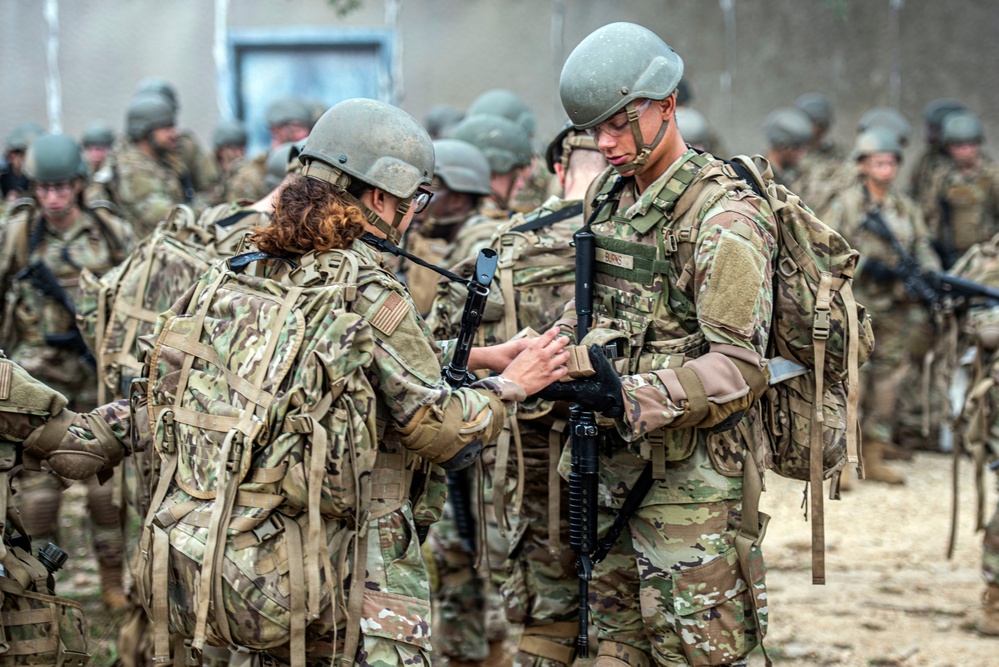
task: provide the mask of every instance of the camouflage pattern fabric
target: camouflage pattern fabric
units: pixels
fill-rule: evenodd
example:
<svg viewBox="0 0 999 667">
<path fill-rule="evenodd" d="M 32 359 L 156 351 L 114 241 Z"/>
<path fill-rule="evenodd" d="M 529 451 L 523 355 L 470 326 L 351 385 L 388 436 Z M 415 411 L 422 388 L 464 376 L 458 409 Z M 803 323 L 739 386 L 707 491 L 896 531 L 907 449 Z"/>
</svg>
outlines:
<svg viewBox="0 0 999 667">
<path fill-rule="evenodd" d="M 772 313 L 772 263 L 776 253 L 775 227 L 769 205 L 742 188 L 718 194 L 708 206 L 694 206 L 674 216 L 673 203 L 699 170 L 693 150 L 686 153 L 640 194 L 628 177 L 619 200 L 603 208 L 593 226 L 599 250 L 595 286 L 596 325 L 587 342 L 621 341 L 615 365 L 623 371 L 624 418 L 605 421 L 604 435 L 614 455 L 601 455 L 598 497 L 607 526 L 657 447 L 667 463 L 631 522 L 631 535 L 616 547 L 628 557 L 606 560 L 592 585 L 591 607 L 601 643 L 623 642 L 663 664 L 679 664 L 667 656 L 696 655 L 712 645 L 726 652 L 724 662 L 736 662 L 758 643 L 760 632 L 754 627 L 748 586 L 734 566 L 734 528 L 690 531 L 682 528 L 692 513 L 702 517 L 722 516 L 730 527 L 739 525 L 729 517 L 741 503 L 743 465 L 748 444 L 737 431 L 708 439 L 706 430 L 671 426 L 686 413 L 663 380 L 674 362 L 695 359 L 712 349 L 740 348 L 763 358 L 766 353 Z M 684 215 L 696 216 L 697 235 L 688 258 L 659 251 L 662 236 L 677 225 Z M 622 241 L 650 248 L 644 256 L 661 258 L 652 271 L 621 270 L 628 259 L 612 249 Z M 703 550 L 703 534 L 719 535 L 710 566 Z M 758 599 L 766 600 L 762 562 L 752 583 Z M 748 408 L 745 433 L 757 433 L 756 408 Z M 736 234 L 748 243 L 733 255 L 727 240 Z M 688 606 L 679 611 L 673 595 L 687 595 Z M 696 596 L 696 590 L 728 591 L 728 595 Z M 568 454 L 563 452 L 560 472 L 568 474 Z M 669 585 L 658 588 L 664 572 L 669 572 Z M 765 624 L 767 611 L 763 602 L 758 615 Z M 728 618 L 726 623 L 704 622 L 712 618 Z M 684 584 L 673 594 L 672 583 Z M 666 561 L 656 553 L 670 554 Z"/>
<path fill-rule="evenodd" d="M 188 196 L 178 175 L 182 168 L 176 159 L 158 160 L 150 156 L 131 143 L 115 154 L 114 180 L 113 187 L 115 200 L 128 220 L 134 225 L 137 237 L 141 239 L 149 235 L 160 221 L 164 220 L 175 204 L 188 203 Z"/>
<path fill-rule="evenodd" d="M 233 168 L 232 175 L 227 179 L 226 186 L 227 198 L 231 200 L 246 199 L 256 202 L 267 194 L 265 183 L 267 153 L 263 153 L 253 158 L 241 160 L 238 165 Z"/>
<path fill-rule="evenodd" d="M 510 217 L 510 213 L 502 208 L 491 198 L 483 198 L 482 202 L 477 213 L 469 218 L 462 226 L 455 240 L 451 251 L 446 260 L 445 266 L 452 266 L 468 258 L 477 256 L 478 251 L 489 246 L 492 236 Z"/>
<path fill-rule="evenodd" d="M 509 204 L 512 211 L 527 213 L 534 211 L 542 205 L 548 197 L 552 181 L 558 182 L 548 170 L 544 159 L 534 158 L 532 168 L 525 178 L 522 186 L 514 196 Z"/>
<path fill-rule="evenodd" d="M 931 175 L 925 192 L 922 197 L 923 214 L 932 239 L 939 243 L 946 243 L 948 233 L 953 241 L 953 248 L 959 256 L 975 244 L 987 241 L 999 231 L 999 165 L 983 159 L 982 165 L 972 173 L 963 173 L 949 160 L 941 164 Z"/>
<path fill-rule="evenodd" d="M 889 243 L 864 227 L 862 223 L 870 207 L 863 183 L 857 182 L 834 199 L 825 215 L 829 225 L 840 230 L 862 256 L 854 286 L 857 300 L 866 306 L 871 316 L 877 345 L 870 359 L 862 368 L 862 430 L 866 437 L 885 442 L 894 442 L 894 426 L 898 418 L 901 381 L 914 368 L 918 370 L 923 357 L 932 345 L 933 336 L 929 317 L 924 306 L 906 293 L 899 279 L 877 282 L 864 275 L 865 262 L 877 260 L 890 267 L 896 266 L 899 259 Z M 891 189 L 879 209 L 888 227 L 899 241 L 926 271 L 940 271 L 940 262 L 932 247 L 918 206 L 901 192 Z"/>
<path fill-rule="evenodd" d="M 949 162 L 950 158 L 940 146 L 929 145 L 926 149 L 917 159 L 910 175 L 910 181 L 908 193 L 915 201 L 922 202 L 926 193 L 930 188 L 933 175 L 943 166 Z"/>
<path fill-rule="evenodd" d="M 203 150 L 193 133 L 189 130 L 179 130 L 177 154 L 186 171 L 190 175 L 194 191 L 206 197 L 217 188 L 221 180 L 221 175 L 213 157 L 210 152 Z"/>
</svg>

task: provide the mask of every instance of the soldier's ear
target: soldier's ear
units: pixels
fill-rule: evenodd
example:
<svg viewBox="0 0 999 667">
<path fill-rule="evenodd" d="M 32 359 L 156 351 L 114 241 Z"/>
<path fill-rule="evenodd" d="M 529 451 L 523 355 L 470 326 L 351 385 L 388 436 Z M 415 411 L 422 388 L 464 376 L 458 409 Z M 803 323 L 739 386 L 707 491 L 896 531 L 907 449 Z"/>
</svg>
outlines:
<svg viewBox="0 0 999 667">
<path fill-rule="evenodd" d="M 665 99 L 657 101 L 663 120 L 670 120 L 674 114 L 676 109 L 676 93 L 674 92 Z"/>
</svg>

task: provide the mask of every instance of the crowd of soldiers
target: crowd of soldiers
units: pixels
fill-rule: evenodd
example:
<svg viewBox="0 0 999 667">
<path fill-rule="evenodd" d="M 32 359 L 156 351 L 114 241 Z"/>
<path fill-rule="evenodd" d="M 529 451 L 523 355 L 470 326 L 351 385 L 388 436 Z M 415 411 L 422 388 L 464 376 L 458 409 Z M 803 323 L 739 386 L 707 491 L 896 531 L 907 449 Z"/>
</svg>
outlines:
<svg viewBox="0 0 999 667">
<path fill-rule="evenodd" d="M 500 249 L 499 296 L 478 332 L 477 345 L 498 345 L 567 322 L 574 286 L 572 238 L 598 192 L 606 200 L 614 172 L 635 181 L 597 221 L 608 237 L 603 256 L 626 255 L 648 239 L 620 229 L 650 229 L 669 219 L 670 196 L 704 167 L 699 156 L 725 154 L 721 138 L 692 103 L 677 54 L 644 28 L 615 23 L 599 42 L 585 40 L 565 65 L 562 95 L 570 119 L 536 156 L 534 114 L 516 94 L 499 88 L 482 93 L 464 111 L 445 105 L 432 108 L 423 123 L 433 140 L 432 198 L 419 205 L 400 244 L 415 257 L 466 276 L 481 248 Z M 0 277 L 5 296 L 0 346 L 28 374 L 64 395 L 71 410 L 83 414 L 112 399 L 128 399 L 128 386 L 143 370 L 131 349 L 91 353 L 78 324 L 79 294 L 89 281 L 122 279 L 130 259 L 185 210 L 201 219 L 186 223 L 209 231 L 218 258 L 247 249 L 243 242 L 220 242 L 268 225 L 283 186 L 319 162 L 325 170 L 345 168 L 316 158 L 324 110 L 302 98 L 278 98 L 266 110 L 272 146 L 256 157 L 246 156 L 247 132 L 238 120 L 219 123 L 210 154 L 178 126 L 178 91 L 162 78 L 142 81 L 127 109 L 122 137 L 103 124 L 89 127 L 78 141 L 26 122 L 6 134 Z M 602 412 L 633 415 L 615 434 L 617 448 L 603 464 L 606 508 L 620 507 L 631 481 L 649 457 L 646 433 L 680 433 L 658 443 L 668 467 L 594 577 L 590 606 L 600 637 L 598 665 L 739 664 L 762 639 L 766 618 L 763 580 L 745 581 L 747 566 L 729 549 L 741 512 L 742 477 L 715 471 L 717 452 L 704 442 L 714 412 L 694 420 L 685 406 L 694 384 L 716 407 L 753 393 L 750 369 L 765 355 L 770 299 L 763 289 L 736 315 L 711 309 L 711 299 L 693 299 L 694 288 L 718 291 L 716 256 L 696 256 L 691 275 L 668 301 L 683 317 L 662 317 L 663 286 L 630 288 L 639 269 L 613 274 L 602 296 L 616 326 L 642 329 L 659 356 L 709 360 L 685 373 L 636 366 L 593 402 Z M 866 479 L 895 484 L 905 482 L 884 460 L 909 456 L 912 438 L 935 450 L 924 416 L 946 392 L 938 378 L 953 373 L 956 328 L 937 297 L 914 290 L 910 274 L 929 275 L 969 264 L 961 257 L 994 247 L 999 225 L 999 170 L 980 149 L 984 139 L 981 121 L 956 100 L 935 100 L 924 111 L 927 144 L 905 189 L 895 183 L 913 129 L 895 109 L 875 108 L 860 117 L 854 147 L 844 150 L 828 138 L 834 112 L 827 97 L 811 92 L 766 117 L 763 150 L 776 178 L 861 252 L 855 292 L 872 317 L 878 346 L 863 370 L 861 399 Z M 448 491 L 464 488 L 470 512 L 449 504 L 421 544 L 434 604 L 433 654 L 457 665 L 571 665 L 576 656 L 579 610 L 575 557 L 567 545 L 569 497 L 559 472 L 568 422 L 557 401 L 521 398 L 475 467 L 449 477 Z M 104 605 L 129 616 L 120 650 L 125 665 L 142 664 L 152 650 L 141 605 L 122 586 L 127 542 L 106 469 L 87 477 L 88 505 Z M 390 262 L 435 341 L 456 338 L 465 291 L 410 257 Z M 726 239 L 736 228 L 752 252 L 740 267 L 764 266 L 773 253 L 770 213 L 738 189 L 699 213 L 698 225 Z M 18 474 L 16 500 L 26 532 L 39 544 L 59 543 L 58 514 L 66 476 L 44 466 Z M 986 541 L 987 607 L 979 629 L 999 635 L 999 521 L 992 520 Z M 590 110 L 588 97 L 574 107 L 572 76 L 589 83 L 610 71 L 621 100 Z M 153 276 L 165 311 L 198 276 Z M 621 87 L 638 81 L 649 60 L 660 65 L 653 87 L 638 96 Z M 725 628 L 680 612 L 700 594 Z M 591 69 L 598 49 L 609 49 L 611 69 Z M 151 327 L 157 316 L 133 307 L 130 317 Z M 520 628 L 515 655 L 506 650 L 510 627 Z M 759 268 L 748 283 L 769 284 L 769 268 Z M 225 649 L 203 653 L 206 661 L 230 659 Z M 709 338 L 689 331 L 697 321 Z"/>
</svg>

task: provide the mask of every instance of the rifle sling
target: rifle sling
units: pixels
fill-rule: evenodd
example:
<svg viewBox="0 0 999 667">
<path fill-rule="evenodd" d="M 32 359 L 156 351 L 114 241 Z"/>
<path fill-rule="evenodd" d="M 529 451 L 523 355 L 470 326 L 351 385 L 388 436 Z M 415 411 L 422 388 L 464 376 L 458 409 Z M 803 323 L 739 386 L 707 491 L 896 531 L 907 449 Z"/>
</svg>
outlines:
<svg viewBox="0 0 999 667">
<path fill-rule="evenodd" d="M 552 225 L 580 214 L 583 210 L 583 202 L 579 202 L 561 209 L 557 211 L 551 212 L 528 219 L 528 221 L 518 226 L 511 229 L 511 231 L 520 233 L 525 232 L 534 231 L 541 228 Z"/>
<path fill-rule="evenodd" d="M 612 525 L 603 538 L 598 541 L 597 547 L 591 559 L 594 564 L 602 561 L 613 547 L 631 518 L 641 505 L 654 483 L 652 465 L 650 461 L 645 467 L 631 489 L 616 516 Z"/>
</svg>

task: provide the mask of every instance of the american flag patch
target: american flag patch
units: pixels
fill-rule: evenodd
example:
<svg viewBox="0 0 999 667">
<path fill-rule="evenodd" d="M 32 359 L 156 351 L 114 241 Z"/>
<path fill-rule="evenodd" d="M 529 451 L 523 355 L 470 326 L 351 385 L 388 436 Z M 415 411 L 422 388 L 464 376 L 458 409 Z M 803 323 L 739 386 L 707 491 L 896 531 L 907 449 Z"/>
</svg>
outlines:
<svg viewBox="0 0 999 667">
<path fill-rule="evenodd" d="M 12 362 L 6 360 L 0 359 L 0 400 L 8 400 L 10 397 L 10 391 L 13 365 Z"/>
<path fill-rule="evenodd" d="M 391 335 L 406 315 L 408 311 L 409 307 L 405 299 L 395 292 L 391 292 L 369 321 L 372 326 L 386 335 Z"/>
</svg>

